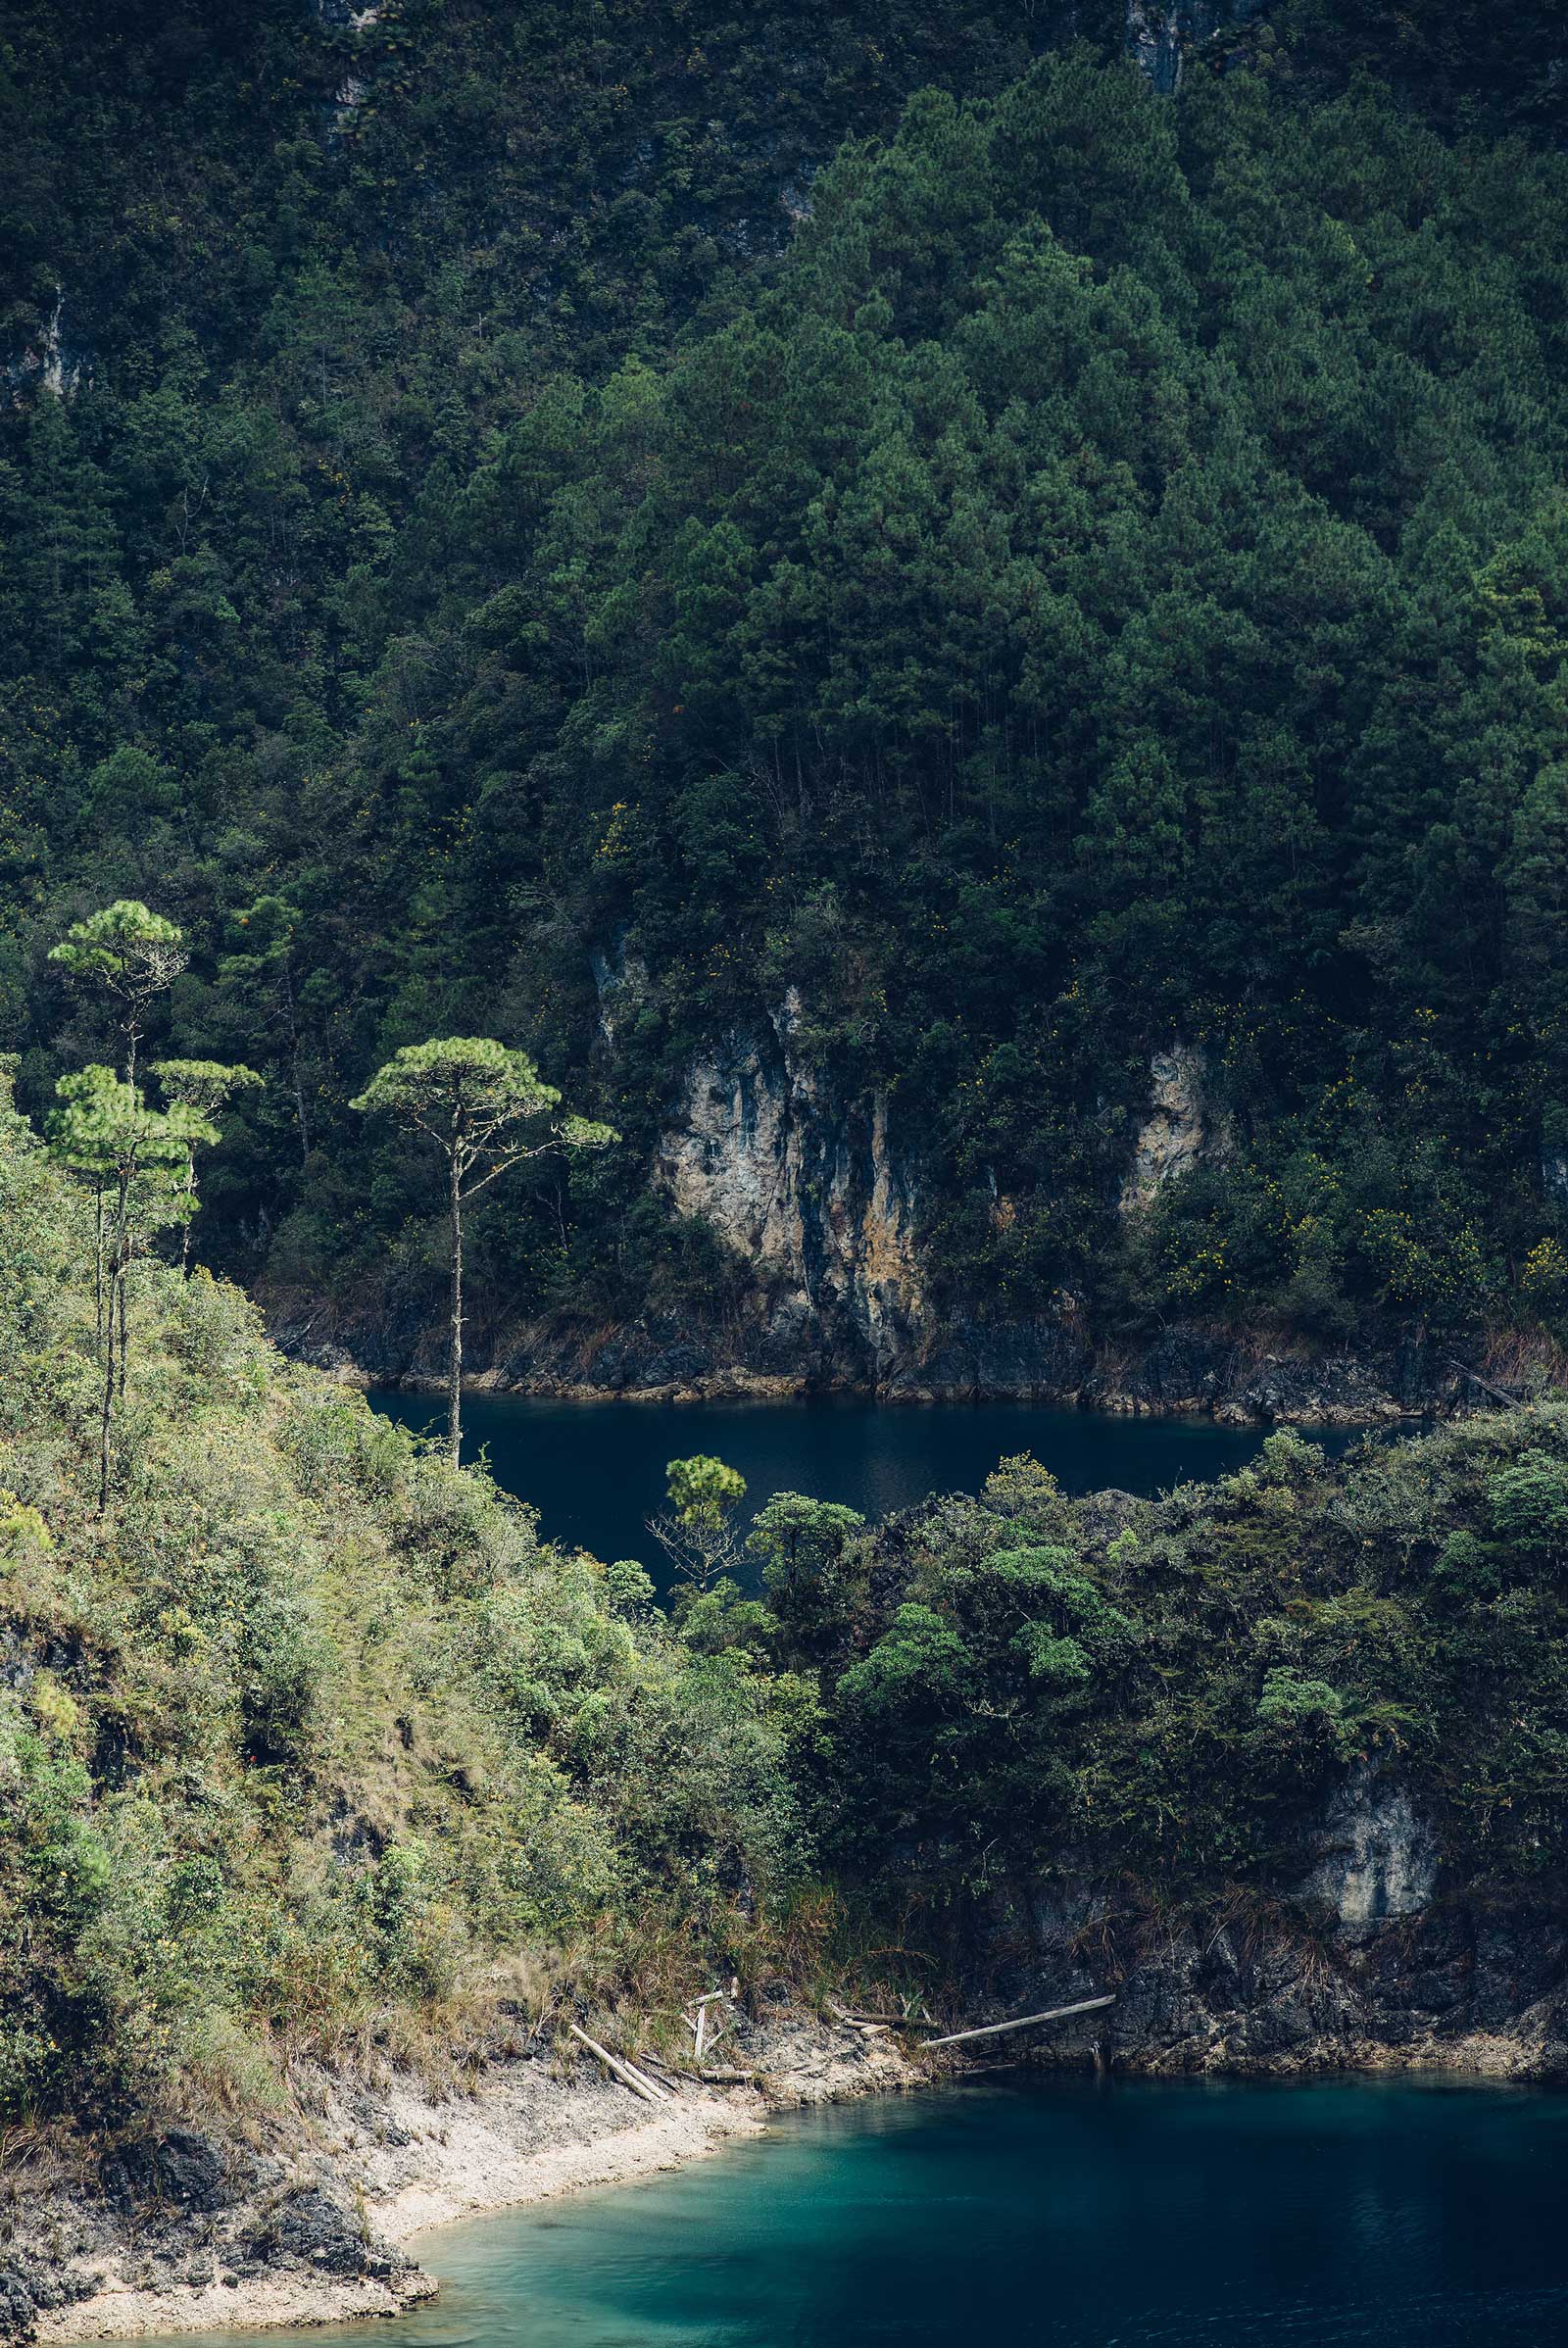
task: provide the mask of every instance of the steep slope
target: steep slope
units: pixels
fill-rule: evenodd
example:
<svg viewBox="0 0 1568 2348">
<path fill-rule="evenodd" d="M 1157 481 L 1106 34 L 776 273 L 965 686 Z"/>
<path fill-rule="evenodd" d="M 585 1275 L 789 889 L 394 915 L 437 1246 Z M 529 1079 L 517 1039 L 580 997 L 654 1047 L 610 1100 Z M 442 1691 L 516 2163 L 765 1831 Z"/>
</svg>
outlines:
<svg viewBox="0 0 1568 2348">
<path fill-rule="evenodd" d="M 354 2048 L 457 2059 L 506 2015 L 708 1962 L 734 1964 L 801 1877 L 808 1851 L 787 1773 L 792 1692 L 722 1658 L 694 1655 L 649 1611 L 646 1576 L 538 1546 L 531 1514 L 471 1474 L 458 1476 L 353 1396 L 272 1354 L 238 1293 L 143 1258 L 132 1268 L 129 1367 L 110 1510 L 96 1514 L 91 1214 L 9 1110 L 0 1124 L 0 1589 L 1 2094 L 10 2113 L 112 2128 L 147 2106 L 234 2108 L 279 2096 L 291 2060 Z"/>
<path fill-rule="evenodd" d="M 1557 2078 L 1568 2074 L 1568 1942 L 1562 1905 L 1568 1719 L 1562 1567 L 1568 1554 L 1568 1412 L 1554 1401 L 1399 1445 L 1369 1444 L 1337 1468 L 1293 1433 L 1271 1437 L 1254 1468 L 1150 1502 L 1107 1492 L 1070 1503 L 1031 1460 L 1004 1461 L 977 1498 L 946 1497 L 812 1559 L 806 1541 L 774 1595 L 788 1637 L 819 1674 L 830 1736 L 819 1799 L 825 1854 L 840 1885 L 906 1951 L 909 1988 L 947 1977 L 1008 2015 L 1114 1990 L 1118 2002 L 1038 2057 L 1081 2062 L 1097 2038 L 1103 2057 L 1135 2070 L 1274 2072 L 1404 2062 Z"/>
<path fill-rule="evenodd" d="M 1306 6 L 1133 12 L 1176 96 L 1155 100 L 1126 64 L 1122 8 L 1008 11 L 529 10 L 400 0 L 367 13 L 270 0 L 254 11 L 20 9 L 7 57 L 10 407 L 5 411 L 0 1008 L 31 1107 L 97 1041 L 40 958 L 65 915 L 122 891 L 177 913 L 199 949 L 171 1011 L 175 1046 L 265 1062 L 205 1227 L 213 1258 L 314 1313 L 331 1285 L 416 1333 L 433 1296 L 426 1168 L 369 1152 L 346 1107 L 388 1047 L 440 1027 L 500 1027 L 605 1104 L 628 1146 L 572 1187 L 547 1178 L 499 1198 L 475 1233 L 475 1282 L 495 1328 L 776 1327 L 780 1302 L 667 1169 L 746 1143 L 692 1127 L 700 1071 L 760 1054 L 793 989 L 792 1088 L 815 1103 L 801 1164 L 835 1168 L 848 1225 L 808 1188 L 785 1209 L 843 1270 L 790 1262 L 803 1359 L 909 1375 L 957 1329 L 1044 1325 L 1135 1341 L 1173 1321 L 1278 1323 L 1320 1345 L 1386 1323 L 1559 1330 L 1566 1309 L 1559 968 L 1563 185 L 1551 13 Z M 1162 1063 L 1203 1064 L 1208 1136 L 1178 1183 L 1128 1185 Z"/>
</svg>

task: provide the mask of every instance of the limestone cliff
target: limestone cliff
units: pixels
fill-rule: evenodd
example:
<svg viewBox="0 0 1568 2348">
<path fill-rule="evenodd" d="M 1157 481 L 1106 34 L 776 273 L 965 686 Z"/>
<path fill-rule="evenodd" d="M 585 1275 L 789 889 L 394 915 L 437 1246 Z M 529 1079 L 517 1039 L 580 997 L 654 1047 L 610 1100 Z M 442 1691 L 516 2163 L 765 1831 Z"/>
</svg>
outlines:
<svg viewBox="0 0 1568 2348">
<path fill-rule="evenodd" d="M 13 405 L 21 405 L 24 397 L 39 388 L 58 399 L 68 399 L 91 374 L 91 356 L 66 330 L 67 296 L 63 287 L 56 284 L 54 304 L 48 318 L 41 321 L 37 334 L 16 358 L 4 366 L 5 384 Z"/>
<path fill-rule="evenodd" d="M 868 1388 L 907 1400 L 994 1397 L 1060 1401 L 1140 1414 L 1209 1412 L 1236 1423 L 1370 1424 L 1455 1407 L 1465 1399 L 1464 1371 L 1418 1335 L 1369 1331 L 1359 1349 L 1326 1354 L 1280 1334 L 1172 1325 L 1148 1342 L 1117 1345 L 1070 1316 L 999 1317 L 983 1296 L 940 1310 L 931 1303 L 918 1160 L 893 1125 L 885 1096 L 848 1097 L 802 1046 L 802 1002 L 791 988 L 766 1021 L 712 1043 L 691 1061 L 649 1166 L 649 1182 L 682 1214 L 706 1222 L 740 1266 L 738 1309 L 652 1311 L 612 1327 L 514 1318 L 474 1297 L 466 1347 L 474 1383 L 536 1394 L 664 1393 L 676 1395 Z M 446 1319 L 423 1288 L 323 1306 L 320 1298 L 270 1292 L 265 1297 L 277 1341 L 322 1365 L 380 1383 L 437 1384 L 444 1376 Z M 1201 1051 L 1178 1041 L 1152 1059 L 1150 1095 L 1119 1191 L 1123 1215 L 1143 1213 L 1164 1185 L 1225 1150 L 1228 1138 Z M 618 939 L 593 957 L 602 1050 L 611 1056 L 653 990 L 648 966 Z"/>
<path fill-rule="evenodd" d="M 860 1103 L 836 1101 L 816 1072 L 802 1062 L 795 1046 L 801 1006 L 792 990 L 763 1033 L 731 1038 L 694 1062 L 676 1119 L 660 1141 L 654 1179 L 682 1213 L 702 1218 L 752 1268 L 770 1339 L 815 1352 L 821 1345 L 876 1378 L 886 1376 L 915 1339 L 925 1308 L 915 1234 L 916 1205 L 912 1181 L 890 1148 L 886 1100 L 879 1094 Z"/>
<path fill-rule="evenodd" d="M 1126 51 L 1157 91 L 1168 95 L 1180 86 L 1188 55 L 1229 27 L 1238 25 L 1264 12 L 1269 0 L 1126 0 Z"/>
<path fill-rule="evenodd" d="M 1388 1920 L 1422 1915 L 1432 1902 L 1438 1875 L 1438 1842 L 1430 1825 L 1417 1814 L 1406 1789 L 1381 1782 L 1368 1766 L 1358 1768 L 1328 1805 L 1318 1838 L 1318 1855 L 1303 1888 L 1305 1897 L 1320 1901 L 1332 1910 L 1340 1933 L 1352 1940 L 1373 1932 Z"/>
<path fill-rule="evenodd" d="M 1220 1142 L 1220 1131 L 1207 1102 L 1207 1064 L 1201 1051 L 1177 1042 L 1152 1058 L 1150 1105 L 1136 1141 L 1132 1162 L 1123 1185 L 1120 1203 L 1123 1216 L 1139 1213 L 1149 1206 L 1165 1184 L 1194 1169 Z"/>
<path fill-rule="evenodd" d="M 998 2005 L 1066 2003 L 1113 1986 L 1118 2002 L 1040 2050 L 1040 2060 L 1073 2062 L 1093 2042 L 1115 2067 L 1147 2072 L 1279 2075 L 1355 2068 L 1420 2067 L 1524 2078 L 1560 2078 L 1568 2068 L 1568 1933 L 1551 1891 L 1446 1882 L 1439 1836 L 1402 1785 L 1360 1766 L 1329 1799 L 1303 1852 L 1307 1872 L 1298 1883 L 1234 1894 L 1186 1913 L 1139 1912 L 1124 1888 L 1071 1873 L 1002 1896 L 990 1921 L 990 1950 L 1006 1953 L 990 1980 Z"/>
</svg>

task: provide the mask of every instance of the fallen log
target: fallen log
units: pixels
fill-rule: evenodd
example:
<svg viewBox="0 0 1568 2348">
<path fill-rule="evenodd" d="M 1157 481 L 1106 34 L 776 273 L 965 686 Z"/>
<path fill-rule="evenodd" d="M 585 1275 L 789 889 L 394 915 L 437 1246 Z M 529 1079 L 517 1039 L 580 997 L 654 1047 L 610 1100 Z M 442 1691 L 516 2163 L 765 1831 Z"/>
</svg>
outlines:
<svg viewBox="0 0 1568 2348">
<path fill-rule="evenodd" d="M 627 2063 L 626 2068 L 632 2071 L 637 2078 L 654 2090 L 657 2100 L 665 2104 L 678 2103 L 678 2095 L 672 2087 L 666 2087 L 643 2069 L 640 2063 L 634 2064 Z"/>
<path fill-rule="evenodd" d="M 833 1999 L 824 1999 L 824 2005 L 829 2014 L 842 2023 L 865 2035 L 882 2034 L 888 2026 L 854 2016 Z"/>
<path fill-rule="evenodd" d="M 927 2050 L 996 2036 L 1033 2026 L 1109 2007 L 1116 2001 L 1113 1992 L 1009 2021 L 952 2033 L 926 2042 Z"/>
<path fill-rule="evenodd" d="M 1449 1356 L 1446 1363 L 1452 1370 L 1469 1379 L 1491 1397 L 1509 1409 L 1518 1409 L 1523 1407 L 1520 1397 L 1505 1390 L 1457 1359 Z"/>
<path fill-rule="evenodd" d="M 887 2012 L 875 2012 L 859 2013 L 846 2012 L 845 2020 L 857 2025 L 868 2025 L 900 2030 L 930 2030 L 939 2026 L 928 2017 L 914 2017 Z"/>
<path fill-rule="evenodd" d="M 568 2031 L 601 2060 L 611 2072 L 639 2096 L 657 2106 L 666 2105 L 674 2099 L 644 2075 L 616 2056 L 573 2023 L 568 2023 Z"/>
</svg>

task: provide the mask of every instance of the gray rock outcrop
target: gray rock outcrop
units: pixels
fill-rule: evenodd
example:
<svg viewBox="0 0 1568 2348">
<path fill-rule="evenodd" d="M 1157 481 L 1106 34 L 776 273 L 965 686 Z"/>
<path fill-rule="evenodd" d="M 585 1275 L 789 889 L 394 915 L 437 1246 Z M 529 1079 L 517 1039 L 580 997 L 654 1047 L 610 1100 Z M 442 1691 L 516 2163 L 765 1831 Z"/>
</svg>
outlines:
<svg viewBox="0 0 1568 2348">
<path fill-rule="evenodd" d="M 1107 1884 L 1066 1853 L 1059 1872 L 1034 1887 L 1000 1894 L 978 1952 L 999 2011 L 1029 2011 L 1114 1989 L 1114 2008 L 1066 2026 L 1036 2050 L 1039 2061 L 1078 2064 L 1097 2046 L 1102 2059 L 1132 2072 L 1274 2075 L 1401 2066 L 1537 2079 L 1568 2076 L 1568 1926 L 1549 1886 L 1474 1889 L 1443 1883 L 1438 1835 L 1402 1785 L 1362 1765 L 1348 1776 L 1305 1837 L 1306 1872 L 1295 1884 L 1237 1889 L 1195 1911 L 1138 1913 L 1123 1883 Z"/>
<path fill-rule="evenodd" d="M 890 1146 L 886 1101 L 879 1094 L 862 1103 L 839 1103 L 793 1048 L 801 1007 L 793 991 L 775 1014 L 770 1033 L 732 1039 L 692 1065 L 676 1120 L 660 1142 L 654 1178 L 681 1213 L 700 1218 L 750 1267 L 764 1302 L 770 1340 L 849 1355 L 878 1379 L 910 1347 L 923 1317 L 924 1297 L 915 1236 L 914 1186 Z"/>
<path fill-rule="evenodd" d="M 1127 0 L 1125 41 L 1127 54 L 1160 94 L 1169 94 L 1179 88 L 1189 53 L 1227 29 L 1244 24 L 1265 11 L 1269 0 Z"/>
<path fill-rule="evenodd" d="M 1124 1218 L 1146 1211 L 1166 1184 L 1192 1171 L 1219 1146 L 1220 1134 L 1208 1103 L 1206 1057 L 1200 1050 L 1178 1042 L 1151 1058 L 1151 1103 L 1136 1140 L 1133 1156 L 1121 1193 L 1120 1205 Z"/>
<path fill-rule="evenodd" d="M 1321 1854 L 1302 1886 L 1305 1897 L 1326 1903 L 1333 1910 L 1340 1931 L 1349 1938 L 1363 1939 L 1388 1920 L 1421 1915 L 1431 1904 L 1438 1875 L 1438 1844 L 1430 1826 L 1418 1817 L 1404 1788 L 1381 1783 L 1368 1768 L 1358 1769 L 1329 1804 L 1321 1835 Z"/>
</svg>

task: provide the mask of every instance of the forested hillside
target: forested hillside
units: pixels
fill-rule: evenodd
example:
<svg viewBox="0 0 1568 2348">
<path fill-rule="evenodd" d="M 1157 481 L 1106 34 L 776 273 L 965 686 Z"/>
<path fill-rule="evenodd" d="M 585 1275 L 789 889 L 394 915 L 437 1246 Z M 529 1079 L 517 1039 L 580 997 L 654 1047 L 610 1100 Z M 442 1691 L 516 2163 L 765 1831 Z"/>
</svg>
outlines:
<svg viewBox="0 0 1568 2348">
<path fill-rule="evenodd" d="M 1560 1979 L 1568 1427 L 1557 1402 L 1362 1451 L 1339 1468 L 1289 1430 L 1270 1438 L 1255 1468 L 1148 1503 L 1111 1492 L 1070 1502 L 1032 1458 L 1004 1460 L 977 1497 L 937 1498 L 880 1527 L 798 1493 L 775 1494 L 741 1552 L 702 1511 L 667 1614 L 642 1568 L 540 1543 L 532 1511 L 267 1345 L 241 1292 L 135 1249 L 124 1270 L 129 1308 L 108 1487 L 99 1483 L 104 1321 L 95 1315 L 92 1189 L 0 1101 L 0 2116 L 13 2153 L 68 2121 L 88 2143 L 182 2107 L 209 2125 L 289 2108 L 292 2063 L 444 2070 L 605 2011 L 623 2045 L 718 1972 L 755 2015 L 852 1980 L 941 2008 L 1059 1960 L 997 1907 L 1094 1892 L 1099 1978 L 1170 1984 L 1179 1935 L 1276 1951 L 1274 1986 L 1239 1987 L 1232 1954 L 1209 1969 L 1216 1996 L 1255 2004 L 1262 2051 L 1280 2050 L 1268 2000 L 1300 1972 L 1320 2012 L 1296 2037 L 1301 2061 L 1346 2062 L 1354 2040 L 1517 2036 L 1520 2061 L 1560 2064 L 1524 2011 Z M 1323 1951 L 1348 1901 L 1343 1875 L 1312 1873 L 1344 1849 L 1346 1801 L 1361 1820 L 1361 1850 L 1414 1851 L 1383 1950 L 1383 2004 L 1358 2021 Z M 1156 2061 L 1181 2009 L 1168 1996 L 1152 2020 L 1129 1997 L 1127 2054 Z M 157 1184 L 138 1177 L 139 1216 L 157 1211 Z"/>
<path fill-rule="evenodd" d="M 515 1310 L 601 1324 L 722 1304 L 740 1272 L 648 1179 L 703 1052 L 779 1025 L 826 1118 L 879 1101 L 935 1311 L 1072 1312 L 1102 1328 L 1265 1317 L 1327 1338 L 1384 1316 L 1454 1327 L 1568 1326 L 1568 799 L 1563 84 L 1556 12 L 1318 4 L 1200 12 L 1173 97 L 1125 62 L 1122 9 L 564 9 L 393 0 L 368 14 L 270 0 L 251 11 L 16 6 L 6 27 L 0 646 L 0 1019 L 31 1109 L 103 1041 L 44 954 L 70 917 L 123 895 L 178 919 L 193 947 L 158 1048 L 254 1064 L 269 1081 L 236 1104 L 197 1246 L 274 1295 L 434 1287 L 429 1170 L 349 1109 L 392 1049 L 448 1031 L 499 1034 L 623 1137 L 565 1183 L 554 1169 L 499 1190 L 474 1226 L 474 1282 Z M 1203 1068 L 1207 1152 L 1132 1216 L 1121 1207 L 1154 1055 L 1180 1042 Z"/>
</svg>

